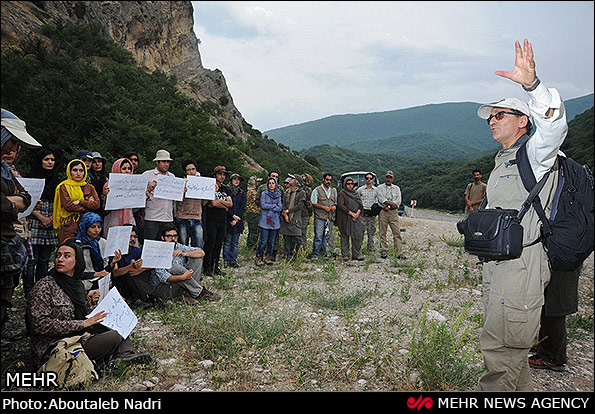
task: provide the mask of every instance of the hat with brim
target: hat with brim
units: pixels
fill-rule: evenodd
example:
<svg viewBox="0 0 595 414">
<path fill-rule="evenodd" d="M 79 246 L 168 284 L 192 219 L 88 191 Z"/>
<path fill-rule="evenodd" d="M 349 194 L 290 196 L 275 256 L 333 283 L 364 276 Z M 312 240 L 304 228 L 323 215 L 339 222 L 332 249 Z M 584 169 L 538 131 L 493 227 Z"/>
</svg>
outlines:
<svg viewBox="0 0 595 414">
<path fill-rule="evenodd" d="M 484 119 L 488 119 L 491 114 L 492 108 L 497 108 L 510 109 L 525 115 L 530 118 L 531 114 L 528 105 L 524 102 L 519 99 L 515 98 L 507 98 L 500 101 L 494 103 L 484 104 L 478 109 L 477 114 L 480 118 Z"/>
<path fill-rule="evenodd" d="M 157 161 L 172 161 L 171 157 L 169 152 L 165 150 L 159 150 L 156 152 L 156 156 L 153 160 L 154 162 Z"/>
<path fill-rule="evenodd" d="M 237 178 L 241 181 L 245 180 L 244 179 L 242 176 L 237 173 L 235 173 L 230 176 L 230 182 L 233 178 Z"/>
<path fill-rule="evenodd" d="M 385 177 L 389 176 L 390 177 L 394 177 L 394 175 L 393 171 L 390 170 L 386 172 Z"/>
<path fill-rule="evenodd" d="M 223 172 L 226 174 L 227 174 L 227 171 L 225 166 L 217 166 L 214 168 L 213 175 L 214 176 L 218 174 L 216 173 Z"/>
<path fill-rule="evenodd" d="M 104 157 L 103 158 L 99 152 L 93 152 L 91 153 L 92 159 L 101 159 L 104 164 L 106 161 Z"/>
<path fill-rule="evenodd" d="M 93 157 L 92 153 L 86 150 L 82 150 L 78 152 L 77 157 L 78 159 L 82 160 L 86 159 L 91 160 L 93 159 Z"/>
<path fill-rule="evenodd" d="M 28 133 L 26 130 L 26 126 L 25 122 L 19 119 L 13 114 L 6 110 L 2 110 L 1 126 L 6 128 L 11 134 L 21 142 L 23 146 L 31 148 L 41 147 L 42 145 L 30 135 Z M 5 114 L 14 116 L 14 118 L 9 116 L 5 118 Z"/>
</svg>

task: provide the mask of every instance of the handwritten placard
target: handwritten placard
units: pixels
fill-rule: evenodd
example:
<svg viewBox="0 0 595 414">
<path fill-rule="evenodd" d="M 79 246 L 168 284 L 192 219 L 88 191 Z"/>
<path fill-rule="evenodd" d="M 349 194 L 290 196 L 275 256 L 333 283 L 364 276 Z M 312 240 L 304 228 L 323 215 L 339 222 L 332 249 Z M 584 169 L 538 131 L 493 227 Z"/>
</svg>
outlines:
<svg viewBox="0 0 595 414">
<path fill-rule="evenodd" d="M 109 274 L 99 279 L 98 283 L 98 287 L 100 294 L 100 296 L 98 300 L 98 304 L 106 297 L 109 292 L 110 288 L 111 274 Z"/>
<path fill-rule="evenodd" d="M 155 198 L 165 199 L 169 200 L 182 201 L 184 194 L 184 189 L 186 181 L 184 178 L 179 178 L 171 176 L 165 175 L 158 175 L 157 180 L 157 184 L 154 190 L 153 194 Z"/>
<path fill-rule="evenodd" d="M 29 216 L 36 207 L 37 203 L 40 199 L 44 189 L 45 183 L 45 179 L 31 178 L 15 177 L 18 181 L 31 196 L 31 203 L 29 207 L 23 212 L 18 214 L 18 219 L 20 219 Z"/>
<path fill-rule="evenodd" d="M 117 331 L 125 340 L 137 324 L 138 320 L 136 316 L 127 304 L 118 291 L 114 286 L 109 292 L 91 313 L 86 317 L 88 318 L 102 311 L 105 311 L 107 315 L 101 323 L 103 325 L 110 329 Z"/>
<path fill-rule="evenodd" d="M 187 190 L 185 194 L 186 198 L 198 199 L 213 200 L 215 197 L 215 188 L 216 182 L 215 178 L 195 176 L 188 176 L 187 179 L 186 186 Z"/>
<path fill-rule="evenodd" d="M 143 245 L 141 258 L 143 262 L 143 268 L 163 268 L 167 269 L 171 268 L 175 243 L 171 242 L 164 242 L 145 239 Z"/>
<path fill-rule="evenodd" d="M 107 242 L 104 249 L 104 256 L 114 256 L 115 251 L 120 250 L 122 255 L 127 254 L 129 250 L 129 245 L 130 235 L 132 230 L 132 226 L 113 226 L 115 227 L 110 227 L 108 231 Z"/>
<path fill-rule="evenodd" d="M 127 208 L 144 208 L 146 203 L 146 198 L 147 180 L 145 176 L 141 175 L 128 174 L 110 173 L 108 185 L 109 191 L 106 200 L 105 210 L 117 210 Z"/>
</svg>

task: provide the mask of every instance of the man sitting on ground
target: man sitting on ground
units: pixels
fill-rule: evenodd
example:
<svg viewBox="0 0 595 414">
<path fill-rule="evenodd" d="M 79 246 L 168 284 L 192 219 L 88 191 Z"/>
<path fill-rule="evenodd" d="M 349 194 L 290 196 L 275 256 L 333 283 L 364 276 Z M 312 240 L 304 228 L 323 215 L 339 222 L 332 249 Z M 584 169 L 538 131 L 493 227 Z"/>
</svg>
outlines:
<svg viewBox="0 0 595 414">
<path fill-rule="evenodd" d="M 220 298 L 218 294 L 209 291 L 204 287 L 200 285 L 202 264 L 204 253 L 203 249 L 187 246 L 177 243 L 178 233 L 177 228 L 172 223 L 166 223 L 161 230 L 161 237 L 162 241 L 175 243 L 172 265 L 170 269 L 160 268 L 155 269 L 152 280 L 156 295 L 164 300 L 181 297 L 184 302 L 188 304 L 195 304 L 202 300 L 208 300 L 212 301 Z"/>
</svg>

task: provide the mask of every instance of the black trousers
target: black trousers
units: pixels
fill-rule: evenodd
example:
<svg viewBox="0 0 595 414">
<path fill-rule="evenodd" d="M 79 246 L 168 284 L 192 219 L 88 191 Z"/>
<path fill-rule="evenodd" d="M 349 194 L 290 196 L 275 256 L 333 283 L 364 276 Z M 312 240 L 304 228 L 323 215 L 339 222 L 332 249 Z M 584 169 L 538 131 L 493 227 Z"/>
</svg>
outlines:
<svg viewBox="0 0 595 414">
<path fill-rule="evenodd" d="M 206 239 L 204 245 L 204 250 L 205 254 L 204 259 L 204 270 L 207 271 L 213 270 L 219 267 L 219 262 L 224 241 L 226 234 L 226 222 L 218 223 L 207 219 L 205 228 L 206 232 Z"/>
</svg>

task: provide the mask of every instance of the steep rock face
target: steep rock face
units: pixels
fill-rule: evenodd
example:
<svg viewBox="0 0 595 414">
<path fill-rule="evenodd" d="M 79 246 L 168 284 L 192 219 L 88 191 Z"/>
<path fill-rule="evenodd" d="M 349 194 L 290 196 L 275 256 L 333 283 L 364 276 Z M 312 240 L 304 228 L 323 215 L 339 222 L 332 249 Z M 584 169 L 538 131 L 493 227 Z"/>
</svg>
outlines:
<svg viewBox="0 0 595 414">
<path fill-rule="evenodd" d="M 221 71 L 205 69 L 202 64 L 196 36 L 193 30 L 193 9 L 190 1 L 2 1 L 1 19 L 2 27 L 2 48 L 9 47 L 32 33 L 39 33 L 43 24 L 54 24 L 59 21 L 68 22 L 96 22 L 101 24 L 115 41 L 133 54 L 138 66 L 150 73 L 156 70 L 160 70 L 167 74 L 176 76 L 180 90 L 200 104 L 208 100 L 220 106 L 222 110 L 216 116 L 212 117 L 212 121 L 221 125 L 227 133 L 244 138 L 243 117 L 234 104 Z"/>
</svg>

